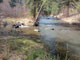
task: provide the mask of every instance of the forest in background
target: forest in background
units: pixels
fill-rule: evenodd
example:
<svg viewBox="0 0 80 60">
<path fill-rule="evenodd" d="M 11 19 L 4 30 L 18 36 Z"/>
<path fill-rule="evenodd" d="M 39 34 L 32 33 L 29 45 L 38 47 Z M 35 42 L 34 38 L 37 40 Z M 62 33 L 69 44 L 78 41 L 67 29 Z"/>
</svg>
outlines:
<svg viewBox="0 0 80 60">
<path fill-rule="evenodd" d="M 35 20 L 41 17 L 41 16 L 48 15 L 59 18 L 60 19 L 70 23 L 78 21 L 76 22 L 79 22 L 80 21 L 80 17 L 79 19 L 80 13 L 79 15 L 80 11 L 80 0 L 48 0 L 50 1 L 46 0 L 0 0 L 0 17 L 1 21 L 2 19 L 7 17 L 14 18 L 23 18 L 24 16 L 24 19 L 27 18 L 26 20 L 30 20 L 33 24 L 34 20 Z M 76 18 L 73 17 L 77 16 L 76 17 Z"/>
<path fill-rule="evenodd" d="M 52 16 L 57 15 L 58 15 L 62 13 L 64 17 L 68 17 L 73 14 L 78 14 L 80 11 L 80 0 L 0 0 L 0 17 L 2 15 L 3 16 L 12 17 L 10 16 L 15 17 L 21 17 L 25 15 L 26 16 L 27 15 L 31 15 L 35 18 L 39 13 L 40 11 L 41 13 L 39 14 L 44 15 L 54 15 Z M 40 10 L 41 8 L 41 12 Z"/>
</svg>

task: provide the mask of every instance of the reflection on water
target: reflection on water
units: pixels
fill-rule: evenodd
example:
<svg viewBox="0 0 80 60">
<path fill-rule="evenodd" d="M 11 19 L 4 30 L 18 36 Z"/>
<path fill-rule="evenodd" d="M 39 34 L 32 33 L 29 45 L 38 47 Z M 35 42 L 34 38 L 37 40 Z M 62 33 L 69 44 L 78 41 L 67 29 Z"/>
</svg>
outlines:
<svg viewBox="0 0 80 60">
<path fill-rule="evenodd" d="M 57 49 L 61 51 L 66 51 L 69 55 L 74 57 L 78 59 L 76 60 L 79 60 L 80 58 L 80 35 L 79 37 L 80 33 L 79 28 L 77 28 L 73 25 L 71 25 L 67 23 L 63 22 L 59 20 L 50 19 L 52 20 L 48 19 L 44 18 L 46 19 L 40 19 L 39 24 L 39 28 L 41 36 L 44 38 L 44 42 L 49 45 L 52 49 L 52 50 L 56 50 L 56 45 L 57 47 Z"/>
</svg>

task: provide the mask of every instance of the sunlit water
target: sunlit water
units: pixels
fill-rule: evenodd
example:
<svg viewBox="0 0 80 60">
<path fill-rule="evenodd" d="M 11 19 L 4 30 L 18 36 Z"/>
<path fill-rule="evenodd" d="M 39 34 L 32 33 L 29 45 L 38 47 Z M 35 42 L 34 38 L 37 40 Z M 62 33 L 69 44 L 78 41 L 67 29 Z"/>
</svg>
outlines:
<svg viewBox="0 0 80 60">
<path fill-rule="evenodd" d="M 52 48 L 52 52 L 54 53 L 56 49 L 56 45 L 60 43 L 61 43 L 61 47 L 62 45 L 66 50 L 67 48 L 68 53 L 79 55 L 77 56 L 80 57 L 80 31 L 78 27 L 78 29 L 74 26 L 64 22 L 55 18 L 49 17 L 42 17 L 39 21 L 39 28 L 41 36 L 44 40 L 42 41 L 47 44 Z"/>
</svg>

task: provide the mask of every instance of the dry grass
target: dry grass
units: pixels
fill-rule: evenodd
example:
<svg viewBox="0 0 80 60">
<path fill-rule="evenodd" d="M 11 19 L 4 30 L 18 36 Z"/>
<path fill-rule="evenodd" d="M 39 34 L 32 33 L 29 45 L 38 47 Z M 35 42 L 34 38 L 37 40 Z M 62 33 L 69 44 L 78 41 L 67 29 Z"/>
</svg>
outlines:
<svg viewBox="0 0 80 60">
<path fill-rule="evenodd" d="M 33 22 L 32 18 L 28 17 L 29 18 L 12 18 L 6 17 L 8 18 L 4 18 L 3 21 L 6 22 L 11 23 L 9 24 L 14 24 L 18 22 L 23 23 L 26 25 L 32 25 L 33 23 Z"/>
</svg>

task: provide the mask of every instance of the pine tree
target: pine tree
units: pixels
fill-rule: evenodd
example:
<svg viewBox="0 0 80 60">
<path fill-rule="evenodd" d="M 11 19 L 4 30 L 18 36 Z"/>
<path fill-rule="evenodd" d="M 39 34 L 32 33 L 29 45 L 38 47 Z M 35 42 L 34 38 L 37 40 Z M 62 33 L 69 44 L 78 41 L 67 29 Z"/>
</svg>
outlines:
<svg viewBox="0 0 80 60">
<path fill-rule="evenodd" d="M 10 5 L 12 8 L 16 6 L 16 0 L 11 0 L 10 3 Z"/>
<path fill-rule="evenodd" d="M 0 3 L 4 2 L 2 1 L 4 0 L 0 0 Z"/>
</svg>

